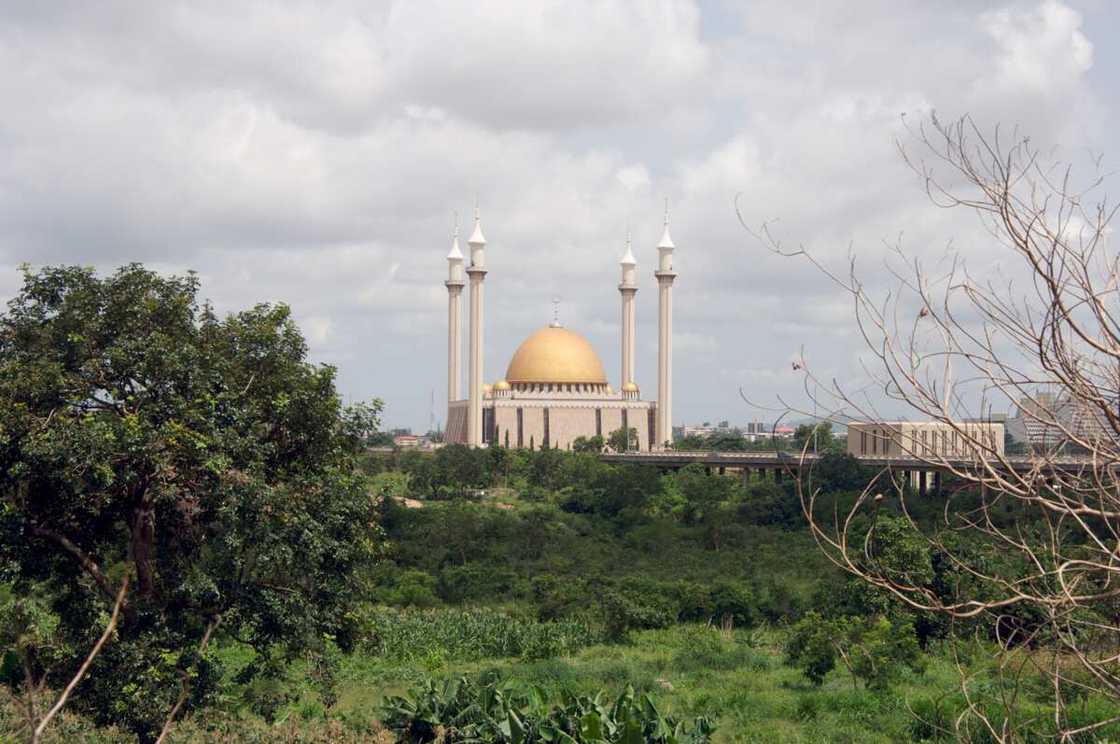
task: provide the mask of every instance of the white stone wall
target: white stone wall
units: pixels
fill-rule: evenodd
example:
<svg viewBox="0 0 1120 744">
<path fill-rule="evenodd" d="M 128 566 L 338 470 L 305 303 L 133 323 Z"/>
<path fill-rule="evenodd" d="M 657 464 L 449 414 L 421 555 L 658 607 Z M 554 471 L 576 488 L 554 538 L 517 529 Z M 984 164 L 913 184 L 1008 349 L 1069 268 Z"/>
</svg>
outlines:
<svg viewBox="0 0 1120 744">
<path fill-rule="evenodd" d="M 544 443 L 544 410 L 549 410 L 550 447 L 568 450 L 574 440 L 581 436 L 589 438 L 596 435 L 596 409 L 601 412 L 601 434 L 605 440 L 615 431 L 622 427 L 622 411 L 626 408 L 629 427 L 637 430 L 640 451 L 648 451 L 650 447 L 650 410 L 657 410 L 653 401 L 625 400 L 615 394 L 598 400 L 561 396 L 551 399 L 536 395 L 525 398 L 510 396 L 486 397 L 482 403 L 483 409 L 493 410 L 496 438 L 494 444 L 506 447 L 508 431 L 508 446 L 518 448 L 518 431 L 517 410 L 522 410 L 522 432 L 521 447 L 528 448 L 531 444 L 539 450 Z M 455 401 L 449 406 L 445 437 L 445 442 L 468 444 L 467 414 L 469 403 L 465 401 Z"/>
<path fill-rule="evenodd" d="M 647 401 L 626 401 L 613 397 L 605 400 L 533 399 L 501 398 L 486 400 L 485 406 L 494 410 L 497 438 L 495 443 L 505 447 L 507 431 L 509 447 L 518 447 L 517 410 L 522 410 L 521 446 L 527 448 L 531 445 L 538 449 L 544 444 L 544 411 L 548 409 L 549 425 L 549 447 L 569 449 L 573 441 L 581 436 L 589 438 L 596 435 L 596 410 L 601 411 L 601 434 L 605 439 L 622 426 L 622 410 L 626 408 L 629 426 L 637 430 L 640 451 L 648 451 L 650 438 L 649 413 L 654 405 Z"/>
<path fill-rule="evenodd" d="M 1005 451 L 1004 425 L 1000 423 L 966 422 L 951 425 L 943 422 L 850 422 L 848 426 L 848 450 L 850 454 L 876 457 L 967 458 L 975 453 L 976 446 L 973 442 L 985 443 L 985 451 L 1002 455 Z"/>
</svg>

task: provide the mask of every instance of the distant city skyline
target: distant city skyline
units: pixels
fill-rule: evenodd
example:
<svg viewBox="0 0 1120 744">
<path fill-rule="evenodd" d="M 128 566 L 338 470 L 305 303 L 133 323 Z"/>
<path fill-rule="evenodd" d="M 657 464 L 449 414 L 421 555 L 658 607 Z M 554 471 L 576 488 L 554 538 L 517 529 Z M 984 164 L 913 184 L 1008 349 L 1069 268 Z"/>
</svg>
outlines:
<svg viewBox="0 0 1120 744">
<path fill-rule="evenodd" d="M 165 272 L 196 271 L 219 312 L 280 300 L 290 304 L 317 361 L 334 364 L 346 399 L 383 398 L 386 426 L 426 431 L 432 406 L 442 421 L 446 410 L 446 290 L 440 283 L 455 210 L 466 216 L 479 202 L 490 243 L 484 377 L 496 380 L 520 341 L 553 318 L 552 297 L 561 296 L 564 325 L 585 335 L 603 360 L 608 381 L 619 381 L 617 263 L 630 228 L 638 275 L 635 379 L 645 393 L 656 388 L 656 255 L 664 198 L 672 207 L 677 266 L 673 422 L 769 420 L 763 406 L 806 398 L 792 362 L 805 358 L 819 377 L 861 383 L 861 346 L 849 300 L 807 263 L 773 256 L 744 230 L 735 213 L 735 197 L 749 226 L 771 221 L 776 234 L 842 271 L 850 249 L 871 289 L 886 289 L 887 242 L 896 241 L 934 266 L 952 243 L 976 276 L 996 276 L 1009 263 L 970 214 L 933 208 L 896 151 L 894 139 L 935 110 L 946 119 L 970 113 L 982 127 L 1015 127 L 1081 165 L 1100 153 L 1108 175 L 1120 162 L 1116 115 L 1120 99 L 1120 8 L 1107 1 L 820 3 L 661 0 L 654 2 L 457 3 L 344 1 L 335 3 L 9 3 L 0 13 L 0 251 L 0 300 L 14 295 L 21 264 L 81 263 L 106 271 L 133 260 Z M 1109 174 L 1101 193 L 1117 191 Z"/>
</svg>

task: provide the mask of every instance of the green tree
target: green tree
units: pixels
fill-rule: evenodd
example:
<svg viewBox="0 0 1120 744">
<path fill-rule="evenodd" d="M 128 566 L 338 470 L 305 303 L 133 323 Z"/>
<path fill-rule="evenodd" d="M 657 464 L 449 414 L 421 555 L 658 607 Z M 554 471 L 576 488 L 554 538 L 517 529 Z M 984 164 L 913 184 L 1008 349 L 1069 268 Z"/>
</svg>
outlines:
<svg viewBox="0 0 1120 744">
<path fill-rule="evenodd" d="M 602 436 L 594 435 L 590 437 L 578 436 L 572 443 L 571 448 L 573 452 L 580 453 L 601 453 L 605 446 L 605 442 Z"/>
<path fill-rule="evenodd" d="M 368 438 L 367 442 L 368 446 L 375 447 L 394 447 L 394 440 L 393 435 L 387 432 L 375 432 Z"/>
<path fill-rule="evenodd" d="M 639 441 L 637 429 L 632 426 L 624 430 L 622 428 L 612 431 L 609 435 L 607 441 L 607 446 L 615 452 L 620 452 L 635 451 L 639 449 Z"/>
<path fill-rule="evenodd" d="M 449 444 L 437 450 L 431 458 L 431 475 L 430 486 L 433 496 L 440 498 L 461 497 L 471 491 L 484 488 L 490 485 L 489 470 L 491 456 L 486 449 L 473 448 L 460 444 Z"/>
<path fill-rule="evenodd" d="M 196 276 L 166 278 L 131 264 L 105 279 L 76 266 L 24 271 L 24 285 L 0 320 L 0 566 L 9 565 L 17 593 L 44 586 L 59 618 L 57 645 L 75 649 L 59 673 L 71 673 L 89 646 L 90 631 L 128 576 L 133 587 L 114 641 L 99 654 L 75 701 L 101 721 L 120 722 L 150 740 L 173 709 L 206 701 L 218 674 L 200 648 L 215 632 L 232 634 L 256 647 L 263 659 L 274 653 L 298 653 L 324 634 L 344 634 L 344 615 L 358 597 L 353 574 L 375 554 L 374 504 L 355 464 L 368 436 L 376 430 L 380 403 L 344 410 L 334 387 L 334 368 L 308 363 L 306 345 L 286 306 L 261 305 L 222 319 L 197 301 Z"/>
<path fill-rule="evenodd" d="M 679 470 L 675 475 L 676 486 L 684 502 L 680 515 L 687 524 L 698 524 L 704 526 L 709 548 L 717 550 L 721 547 L 723 528 L 726 518 L 724 510 L 733 501 L 737 487 L 735 482 L 732 478 L 709 473 L 706 467 L 697 463 L 692 463 Z"/>
<path fill-rule="evenodd" d="M 905 616 L 891 618 L 881 615 L 868 618 L 847 616 L 825 618 L 814 611 L 808 613 L 792 627 L 786 646 L 786 663 L 799 668 L 809 681 L 818 686 L 839 660 L 852 676 L 853 683 L 862 682 L 870 689 L 883 690 L 898 679 L 906 667 L 920 674 L 924 669 L 923 658 L 915 635 L 912 618 Z"/>
<path fill-rule="evenodd" d="M 822 684 L 825 677 L 835 667 L 837 658 L 837 647 L 835 642 L 844 629 L 843 619 L 826 619 L 814 611 L 810 611 L 792 627 L 785 648 L 786 664 L 797 667 L 810 682 L 818 686 Z"/>
<path fill-rule="evenodd" d="M 838 440 L 834 440 L 831 422 L 821 422 L 816 424 L 802 424 L 797 427 L 793 440 L 793 445 L 796 450 L 802 450 L 808 445 L 809 452 L 824 452 L 833 450 Z"/>
<path fill-rule="evenodd" d="M 810 472 L 811 480 L 806 485 L 823 488 L 825 492 L 860 491 L 875 479 L 877 474 L 873 469 L 863 465 L 852 454 L 825 451 Z"/>
<path fill-rule="evenodd" d="M 738 452 L 745 451 L 749 448 L 747 440 L 738 431 L 728 431 L 726 432 L 716 432 L 709 435 L 706 441 L 706 446 L 703 448 L 714 451 L 731 451 Z"/>
<path fill-rule="evenodd" d="M 709 449 L 705 438 L 695 434 L 682 437 L 674 442 L 674 449 L 680 451 L 703 451 Z"/>
</svg>

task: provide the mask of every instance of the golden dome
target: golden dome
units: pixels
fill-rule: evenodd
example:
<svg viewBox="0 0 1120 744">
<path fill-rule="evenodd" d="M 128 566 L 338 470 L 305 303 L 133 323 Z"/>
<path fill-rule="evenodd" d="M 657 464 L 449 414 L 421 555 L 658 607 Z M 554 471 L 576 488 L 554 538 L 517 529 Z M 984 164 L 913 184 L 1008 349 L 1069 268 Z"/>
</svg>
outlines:
<svg viewBox="0 0 1120 744">
<path fill-rule="evenodd" d="M 621 388 L 622 392 L 639 392 L 639 388 L 637 384 L 632 382 L 625 382 Z"/>
<path fill-rule="evenodd" d="M 536 383 L 557 383 L 606 384 L 606 378 L 601 361 L 588 341 L 579 334 L 561 327 L 549 326 L 534 333 L 518 347 L 508 367 L 505 379 L 513 384 Z"/>
<path fill-rule="evenodd" d="M 504 391 L 512 389 L 510 383 L 503 379 L 494 384 L 492 389 L 495 391 Z"/>
<path fill-rule="evenodd" d="M 492 385 L 488 384 L 483 384 L 482 391 L 484 396 L 489 395 L 492 391 Z"/>
</svg>

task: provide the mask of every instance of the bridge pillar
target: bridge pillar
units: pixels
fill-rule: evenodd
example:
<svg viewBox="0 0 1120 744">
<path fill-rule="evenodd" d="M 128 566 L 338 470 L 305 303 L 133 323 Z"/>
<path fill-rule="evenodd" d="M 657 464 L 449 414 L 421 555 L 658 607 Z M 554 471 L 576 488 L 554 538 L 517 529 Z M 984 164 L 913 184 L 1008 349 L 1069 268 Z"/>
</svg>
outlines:
<svg viewBox="0 0 1120 744">
<path fill-rule="evenodd" d="M 918 471 L 918 479 L 919 495 L 923 497 L 927 495 L 927 471 Z"/>
<path fill-rule="evenodd" d="M 750 477 L 750 468 L 745 466 L 740 469 L 740 479 L 742 487 L 747 487 L 749 483 Z"/>
<path fill-rule="evenodd" d="M 726 467 L 722 465 L 718 467 L 718 474 L 721 475 L 725 475 L 726 471 Z"/>
</svg>

